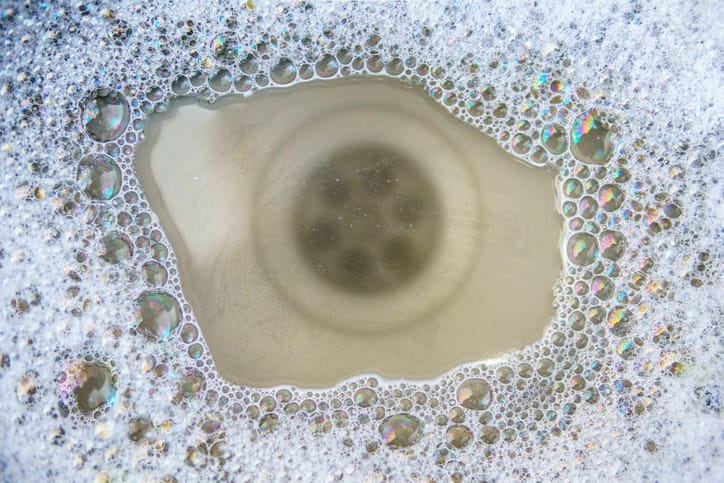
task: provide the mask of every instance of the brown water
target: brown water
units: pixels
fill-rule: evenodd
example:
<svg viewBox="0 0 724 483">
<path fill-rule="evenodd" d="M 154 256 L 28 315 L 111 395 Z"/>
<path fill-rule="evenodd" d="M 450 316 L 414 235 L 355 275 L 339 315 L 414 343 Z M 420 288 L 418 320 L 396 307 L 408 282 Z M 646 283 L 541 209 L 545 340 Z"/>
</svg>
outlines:
<svg viewBox="0 0 724 483">
<path fill-rule="evenodd" d="M 356 374 L 376 373 L 389 378 L 430 379 L 459 364 L 496 356 L 537 340 L 552 316 L 552 287 L 562 268 L 558 246 L 561 221 L 555 210 L 552 174 L 519 163 L 490 139 L 452 116 L 417 89 L 384 79 L 346 79 L 259 93 L 247 99 L 222 99 L 212 109 L 189 104 L 177 106 L 155 120 L 137 166 L 142 184 L 177 253 L 183 285 L 221 375 L 236 383 L 265 387 L 284 383 L 324 388 Z"/>
</svg>

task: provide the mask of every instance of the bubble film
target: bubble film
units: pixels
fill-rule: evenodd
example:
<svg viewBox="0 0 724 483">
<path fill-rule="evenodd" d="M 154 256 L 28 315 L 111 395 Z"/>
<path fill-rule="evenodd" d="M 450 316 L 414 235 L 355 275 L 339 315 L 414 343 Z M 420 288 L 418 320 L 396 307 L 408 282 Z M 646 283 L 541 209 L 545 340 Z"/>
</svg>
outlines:
<svg viewBox="0 0 724 483">
<path fill-rule="evenodd" d="M 1 12 L 0 123 L 0 221 L 0 339 L 1 425 L 0 465 L 2 480 L 163 481 L 236 480 L 551 480 L 555 479 L 716 480 L 722 452 L 720 413 L 721 225 L 721 53 L 720 1 L 648 3 L 609 1 L 590 9 L 579 2 L 543 1 L 534 3 L 474 2 L 377 3 L 296 1 L 284 3 L 184 2 L 7 3 Z M 135 154 L 155 116 L 181 95 L 211 104 L 224 95 L 250 95 L 268 88 L 293 88 L 299 82 L 377 74 L 416 86 L 458 118 L 476 128 L 528 164 L 557 172 L 558 207 L 565 220 L 560 243 L 564 269 L 553 291 L 556 313 L 540 341 L 496 359 L 469 362 L 431 381 L 386 380 L 374 375 L 357 376 L 325 390 L 288 386 L 263 389 L 230 384 L 218 374 L 182 286 L 174 252 L 135 175 Z M 403 218 L 416 213 L 402 206 Z"/>
</svg>

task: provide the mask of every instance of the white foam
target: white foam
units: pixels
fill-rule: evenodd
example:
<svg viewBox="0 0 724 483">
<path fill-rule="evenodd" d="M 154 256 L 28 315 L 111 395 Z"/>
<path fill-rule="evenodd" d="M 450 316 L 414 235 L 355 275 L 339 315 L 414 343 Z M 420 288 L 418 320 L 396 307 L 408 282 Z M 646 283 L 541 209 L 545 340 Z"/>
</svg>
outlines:
<svg viewBox="0 0 724 483">
<path fill-rule="evenodd" d="M 0 341 L 10 366 L 0 369 L 2 412 L 0 416 L 0 472 L 7 481 L 35 478 L 89 480 L 101 475 L 139 479 L 169 476 L 191 481 L 229 471 L 233 479 L 331 479 L 341 475 L 355 481 L 379 473 L 403 480 L 422 475 L 444 480 L 456 472 L 482 478 L 599 479 L 614 474 L 623 479 L 713 479 L 721 462 L 719 404 L 720 372 L 721 262 L 721 79 L 718 73 L 722 41 L 721 2 L 646 4 L 539 1 L 535 9 L 507 2 L 471 3 L 355 4 L 300 2 L 282 6 L 260 5 L 252 11 L 236 4 L 207 6 L 195 1 L 181 6 L 161 1 L 150 4 L 112 4 L 113 14 L 94 4 L 62 7 L 40 4 L 5 8 L 1 15 L 0 126 Z M 523 407 L 528 416 L 515 443 L 482 444 L 477 414 L 468 413 L 467 422 L 475 431 L 475 443 L 460 451 L 450 451 L 446 465 L 435 463 L 435 450 L 445 445 L 445 426 L 436 426 L 432 416 L 455 405 L 442 399 L 443 410 L 427 407 L 413 409 L 426 423 L 424 439 L 408 452 L 386 448 L 373 423 L 359 423 L 352 413 L 349 426 L 313 436 L 308 423 L 281 414 L 277 431 L 258 435 L 258 423 L 233 417 L 228 409 L 208 408 L 201 398 L 177 404 L 171 402 L 180 373 L 195 364 L 178 338 L 160 344 L 134 335 L 134 300 L 146 287 L 137 277 L 142 248 L 126 269 L 100 261 L 100 239 L 121 211 L 144 203 L 90 202 L 74 188 L 77 161 L 69 147 L 77 146 L 84 155 L 105 149 L 83 135 L 79 103 L 98 86 L 120 89 L 134 104 L 133 118 L 145 120 L 142 91 L 157 84 L 168 92 L 173 76 L 159 79 L 157 68 L 165 64 L 174 75 L 225 67 L 239 77 L 238 60 L 228 65 L 213 54 L 213 38 L 234 30 L 243 54 L 266 33 L 283 40 L 284 30 L 314 39 L 305 47 L 293 37 L 261 69 L 279 57 L 298 58 L 308 52 L 332 48 L 323 31 L 333 25 L 335 49 L 362 44 L 361 55 L 377 49 L 387 58 L 396 55 L 443 67 L 461 101 L 471 89 L 465 86 L 472 78 L 496 87 L 499 99 L 485 104 L 485 114 L 472 122 L 483 121 L 497 102 L 506 102 L 518 120 L 523 97 L 542 75 L 562 80 L 572 113 L 599 108 L 618 118 L 631 177 L 629 198 L 654 207 L 656 193 L 668 193 L 684 210 L 671 229 L 647 236 L 641 219 L 622 219 L 618 228 L 627 234 L 630 257 L 620 261 L 622 287 L 632 280 L 645 256 L 655 260 L 641 284 L 637 319 L 630 336 L 645 340 L 636 359 L 624 362 L 614 353 L 616 340 L 606 329 L 572 357 L 588 368 L 595 359 L 605 361 L 604 369 L 592 377 L 601 395 L 598 404 L 580 403 L 561 434 L 537 443 L 538 431 L 548 431 L 558 423 L 531 420 L 540 380 L 504 393 L 509 400 L 495 404 Z M 109 362 L 118 380 L 118 402 L 95 419 L 78 417 L 59 379 L 71 359 L 87 355 Z M 226 414 L 222 427 L 230 456 L 198 468 L 186 463 L 188 447 L 222 438 L 201 434 L 200 423 L 216 411 Z M 155 443 L 132 443 L 127 436 L 128 422 L 139 415 L 153 420 Z M 519 355 L 534 363 L 565 323 L 555 323 L 542 342 Z M 170 367 L 166 377 L 144 372 L 144 358 L 151 354 Z M 84 214 L 90 204 L 112 213 L 108 221 L 87 223 Z M 569 388 L 548 402 L 562 421 L 562 406 L 576 396 Z M 181 38 L 179 22 L 192 18 L 195 44 Z M 123 20 L 133 33 L 124 41 L 107 34 Z M 632 381 L 633 388 L 606 396 L 607 387 L 624 378 Z M 18 381 L 30 370 L 38 372 L 35 394 Z M 672 325 L 670 342 L 653 342 L 656 327 Z M 226 387 L 207 365 L 207 389 Z M 132 153 L 114 156 L 123 170 L 132 166 Z M 403 390 L 399 381 L 382 382 L 379 392 Z M 564 280 L 556 297 L 561 304 L 571 300 Z M 505 128 L 503 121 L 480 125 L 498 135 Z M 683 363 L 683 375 L 670 375 L 671 361 Z M 364 46 L 372 32 L 382 37 L 377 47 Z M 571 96 L 579 86 L 589 90 L 589 100 Z M 631 402 L 634 413 L 623 417 L 619 410 L 622 403 Z M 124 192 L 133 192 L 130 172 L 124 172 Z M 332 400 L 331 391 L 312 393 L 319 401 Z M 441 385 L 456 385 L 455 371 L 442 379 Z M 178 276 L 172 273 L 168 290 L 177 291 Z M 364 450 L 370 440 L 381 446 L 372 454 Z M 298 390 L 293 401 L 304 400 L 306 391 Z M 476 62 L 481 70 L 471 74 L 468 64 Z M 123 329 L 117 339 L 110 333 L 113 326 Z M 645 450 L 648 441 L 656 442 L 656 452 Z M 511 361 L 487 361 L 490 368 Z M 573 115 L 559 121 L 569 128 Z M 234 14 L 237 27 L 224 23 Z M 460 369 L 467 375 L 479 364 Z M 386 395 L 398 405 L 402 396 Z M 72 408 L 68 417 L 59 404 Z M 337 394 L 352 392 L 342 385 Z"/>
</svg>

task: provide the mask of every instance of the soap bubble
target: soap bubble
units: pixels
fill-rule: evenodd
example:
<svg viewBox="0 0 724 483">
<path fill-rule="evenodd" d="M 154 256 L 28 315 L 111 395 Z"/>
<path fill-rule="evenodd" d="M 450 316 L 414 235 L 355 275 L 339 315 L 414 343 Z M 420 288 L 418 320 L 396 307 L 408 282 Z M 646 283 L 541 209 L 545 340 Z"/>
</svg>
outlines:
<svg viewBox="0 0 724 483">
<path fill-rule="evenodd" d="M 596 110 L 590 110 L 576 118 L 573 124 L 571 135 L 571 151 L 576 158 L 588 164 L 605 164 L 611 159 L 619 143 L 618 134 L 617 130 L 610 122 L 608 117 L 604 114 L 600 113 Z"/>
<path fill-rule="evenodd" d="M 462 406 L 468 409 L 479 410 L 483 410 L 489 407 L 492 401 L 493 396 L 491 387 L 485 380 L 474 378 L 465 381 L 458 387 L 456 395 L 458 403 Z"/>
<path fill-rule="evenodd" d="M 144 281 L 150 286 L 160 286 L 166 283 L 168 277 L 167 272 L 164 266 L 155 261 L 151 261 L 144 263 L 141 269 Z"/>
<path fill-rule="evenodd" d="M 559 155 L 565 152 L 568 146 L 566 131 L 560 126 L 556 124 L 549 124 L 544 126 L 541 133 L 541 141 L 546 149 L 552 154 Z"/>
<path fill-rule="evenodd" d="M 599 236 L 599 243 L 601 256 L 614 261 L 620 259 L 626 249 L 626 240 L 624 236 L 621 232 L 610 230 L 605 230 Z"/>
<path fill-rule="evenodd" d="M 337 74 L 339 68 L 339 64 L 337 60 L 333 55 L 329 54 L 324 54 L 316 64 L 315 69 L 317 73 L 320 77 L 326 78 L 331 77 Z"/>
<path fill-rule="evenodd" d="M 130 108 L 127 101 L 123 95 L 117 92 L 106 89 L 98 89 L 89 98 L 85 103 L 83 111 L 83 118 L 85 125 L 85 129 L 89 136 L 96 141 L 103 142 L 111 141 L 119 137 L 126 129 L 130 120 Z"/>
<path fill-rule="evenodd" d="M 75 386 L 73 392 L 78 408 L 84 412 L 91 412 L 106 405 L 114 405 L 116 398 L 116 384 L 113 376 L 107 366 L 98 361 L 86 362 L 78 362 L 72 364 L 68 372 L 68 378 L 71 384 Z"/>
<path fill-rule="evenodd" d="M 273 66 L 270 72 L 270 76 L 273 81 L 278 84 L 283 85 L 291 83 L 296 78 L 297 72 L 295 64 L 290 59 L 281 59 Z"/>
<path fill-rule="evenodd" d="M 599 189 L 598 202 L 600 207 L 609 212 L 617 210 L 623 202 L 625 198 L 623 191 L 616 185 L 610 184 L 606 184 Z"/>
<path fill-rule="evenodd" d="M 627 335 L 630 330 L 631 326 L 632 313 L 627 307 L 619 306 L 609 312 L 608 317 L 608 326 L 610 330 L 614 335 L 621 336 Z"/>
<path fill-rule="evenodd" d="M 133 252 L 131 239 L 126 235 L 119 232 L 111 232 L 100 240 L 104 250 L 100 257 L 100 258 L 109 263 L 116 264 L 128 262 Z"/>
<path fill-rule="evenodd" d="M 90 197 L 99 200 L 109 200 L 116 196 L 120 190 L 122 177 L 120 169 L 110 156 L 103 154 L 96 154 L 84 157 L 79 164 L 77 178 L 80 188 Z"/>
<path fill-rule="evenodd" d="M 187 368 L 181 373 L 179 382 L 176 385 L 177 392 L 176 397 L 177 402 L 182 400 L 197 399 L 206 387 L 206 379 L 203 373 L 197 369 L 193 368 Z"/>
<path fill-rule="evenodd" d="M 455 425 L 450 427 L 449 427 L 446 433 L 447 439 L 450 444 L 457 449 L 461 449 L 468 445 L 472 441 L 473 437 L 472 431 L 466 426 L 462 425 Z"/>
<path fill-rule="evenodd" d="M 176 298 L 164 292 L 147 291 L 140 296 L 138 302 L 139 307 L 137 313 L 137 317 L 139 320 L 139 328 L 142 332 L 159 340 L 165 340 L 177 326 L 181 317 L 181 312 Z"/>
<path fill-rule="evenodd" d="M 524 154 L 531 150 L 532 145 L 532 141 L 530 137 L 522 133 L 518 133 L 512 138 L 511 146 L 517 154 Z"/>
<path fill-rule="evenodd" d="M 422 422 L 416 417 L 406 413 L 402 413 L 385 418 L 379 427 L 379 432 L 386 445 L 393 448 L 400 448 L 412 446 L 422 438 L 424 426 Z"/>
<path fill-rule="evenodd" d="M 608 277 L 602 276 L 597 276 L 592 279 L 591 286 L 591 293 L 598 298 L 602 300 L 607 300 L 611 298 L 613 294 L 615 288 L 613 283 Z"/>
<path fill-rule="evenodd" d="M 598 256 L 598 243 L 596 237 L 590 233 L 580 232 L 571 236 L 567 243 L 567 253 L 569 260 L 576 265 L 583 266 L 589 265 L 595 261 Z"/>
<path fill-rule="evenodd" d="M 361 407 L 369 407 L 377 402 L 377 394 L 373 389 L 369 388 L 361 388 L 355 392 L 354 399 L 356 404 Z"/>
</svg>

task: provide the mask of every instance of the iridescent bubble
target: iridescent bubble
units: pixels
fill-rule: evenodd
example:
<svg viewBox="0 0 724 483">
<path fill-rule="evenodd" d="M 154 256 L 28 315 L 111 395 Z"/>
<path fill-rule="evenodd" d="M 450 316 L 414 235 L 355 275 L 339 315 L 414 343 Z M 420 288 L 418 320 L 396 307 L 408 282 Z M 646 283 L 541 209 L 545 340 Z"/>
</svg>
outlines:
<svg viewBox="0 0 724 483">
<path fill-rule="evenodd" d="M 128 261 L 132 255 L 132 242 L 128 236 L 120 232 L 112 232 L 101 239 L 104 250 L 100 257 L 100 258 L 109 263 L 115 264 L 124 263 Z"/>
<path fill-rule="evenodd" d="M 240 63 L 240 67 L 243 72 L 248 75 L 252 75 L 256 73 L 259 69 L 259 61 L 256 56 L 252 54 L 248 54 Z"/>
<path fill-rule="evenodd" d="M 283 85 L 291 83 L 296 78 L 297 72 L 295 65 L 291 60 L 284 58 L 276 63 L 270 70 L 270 77 L 275 83 Z"/>
<path fill-rule="evenodd" d="M 396 76 L 400 75 L 404 70 L 404 64 L 402 60 L 398 58 L 394 58 L 387 62 L 386 67 L 386 71 L 389 75 Z"/>
<path fill-rule="evenodd" d="M 317 73 L 320 77 L 326 78 L 334 76 L 338 72 L 339 64 L 337 60 L 333 55 L 329 54 L 324 54 L 320 59 L 315 65 L 315 69 Z"/>
<path fill-rule="evenodd" d="M 493 444 L 497 442 L 500 438 L 500 431 L 496 428 L 492 426 L 485 426 L 481 432 L 481 440 L 487 444 Z"/>
<path fill-rule="evenodd" d="M 619 306 L 610 311 L 608 315 L 608 327 L 614 335 L 623 336 L 629 333 L 632 315 L 630 311 L 626 307 Z"/>
<path fill-rule="evenodd" d="M 191 88 L 191 84 L 188 78 L 182 75 L 177 78 L 172 82 L 171 87 L 173 93 L 177 95 L 184 95 L 188 93 Z"/>
<path fill-rule="evenodd" d="M 278 423 L 279 417 L 277 414 L 272 413 L 266 415 L 260 419 L 259 426 L 259 431 L 263 434 L 269 433 L 275 429 Z"/>
<path fill-rule="evenodd" d="M 105 365 L 97 361 L 92 362 L 81 362 L 73 366 L 69 371 L 69 375 L 75 384 L 73 392 L 78 407 L 81 411 L 90 412 L 95 410 L 105 405 L 113 405 L 116 400 L 116 387 L 114 379 L 110 371 Z"/>
<path fill-rule="evenodd" d="M 566 132 L 562 127 L 556 124 L 549 124 L 544 126 L 541 132 L 541 141 L 546 149 L 551 153 L 555 155 L 559 155 L 565 152 L 568 146 Z"/>
<path fill-rule="evenodd" d="M 599 236 L 599 244 L 602 257 L 615 261 L 621 257 L 625 251 L 627 243 L 625 237 L 621 232 L 610 230 L 605 230 Z"/>
<path fill-rule="evenodd" d="M 617 345 L 616 351 L 618 355 L 627 360 L 634 358 L 637 354 L 637 346 L 633 339 L 625 338 L 621 339 Z"/>
<path fill-rule="evenodd" d="M 361 388 L 356 391 L 354 396 L 354 400 L 357 405 L 361 407 L 369 407 L 377 402 L 377 394 L 373 389 L 369 388 Z"/>
<path fill-rule="evenodd" d="M 379 426 L 379 432 L 385 444 L 392 448 L 408 447 L 414 445 L 422 438 L 424 426 L 422 422 L 416 417 L 406 413 L 401 413 L 385 418 Z"/>
<path fill-rule="evenodd" d="M 578 210 L 581 216 L 588 219 L 592 218 L 596 213 L 598 206 L 595 199 L 589 196 L 585 196 L 579 201 L 578 206 Z"/>
<path fill-rule="evenodd" d="M 616 128 L 612 126 L 606 115 L 595 110 L 591 110 L 575 118 L 571 132 L 571 150 L 574 156 L 581 161 L 590 164 L 604 164 L 610 160 L 619 142 L 619 138 Z"/>
<path fill-rule="evenodd" d="M 593 295 L 602 300 L 606 300 L 610 299 L 613 294 L 615 287 L 612 281 L 608 277 L 602 276 L 596 276 L 592 279 L 590 288 Z"/>
<path fill-rule="evenodd" d="M 545 164 L 548 159 L 548 155 L 544 149 L 539 146 L 535 146 L 531 152 L 530 157 L 532 161 L 536 164 L 541 166 Z"/>
<path fill-rule="evenodd" d="M 664 213 L 670 218 L 675 219 L 681 216 L 682 212 L 681 208 L 676 204 L 672 203 L 667 203 L 664 207 Z"/>
<path fill-rule="evenodd" d="M 580 180 L 575 178 L 571 178 L 566 180 L 563 184 L 562 190 L 564 195 L 571 198 L 579 198 L 583 193 L 583 185 Z"/>
<path fill-rule="evenodd" d="M 543 358 L 538 361 L 536 370 L 540 376 L 545 377 L 550 377 L 553 373 L 555 369 L 555 364 L 552 359 L 547 358 Z"/>
<path fill-rule="evenodd" d="M 581 390 L 585 388 L 586 382 L 585 378 L 583 376 L 579 375 L 574 375 L 570 380 L 569 384 L 572 389 L 577 390 Z"/>
<path fill-rule="evenodd" d="M 99 142 L 104 142 L 113 140 L 117 138 L 124 132 L 130 121 L 130 108 L 128 102 L 122 94 L 108 89 L 97 89 L 84 104 L 83 113 L 83 119 L 85 126 L 85 130 L 92 139 Z"/>
<path fill-rule="evenodd" d="M 122 179 L 121 170 L 111 157 L 101 153 L 86 156 L 80 161 L 77 176 L 79 186 L 89 197 L 100 200 L 109 200 L 118 194 L 120 190 Z"/>
<path fill-rule="evenodd" d="M 585 266 L 594 262 L 598 256 L 598 243 L 596 237 L 590 233 L 580 232 L 571 236 L 567 243 L 567 254 L 570 261 L 576 265 L 581 266 Z"/>
<path fill-rule="evenodd" d="M 206 380 L 204 374 L 196 368 L 186 368 L 181 375 L 179 382 L 176 383 L 177 397 L 179 399 L 196 399 L 205 390 L 206 384 Z"/>
<path fill-rule="evenodd" d="M 618 186 L 612 184 L 608 184 L 601 187 L 599 191 L 598 202 L 600 207 L 609 212 L 617 210 L 623 202 L 625 198 L 624 194 Z"/>
<path fill-rule="evenodd" d="M 165 284 L 168 277 L 166 269 L 162 265 L 155 261 L 148 261 L 141 268 L 143 277 L 147 284 L 151 286 L 159 286 Z"/>
<path fill-rule="evenodd" d="M 499 381 L 503 383 L 510 383 L 513 379 L 515 375 L 513 369 L 507 366 L 500 366 L 496 371 L 496 376 Z"/>
<path fill-rule="evenodd" d="M 485 380 L 476 378 L 466 380 L 459 386 L 456 394 L 458 403 L 463 407 L 475 410 L 483 410 L 489 407 L 492 401 L 493 394 L 490 386 Z"/>
<path fill-rule="evenodd" d="M 214 90 L 218 92 L 224 92 L 230 89 L 231 86 L 234 81 L 232 74 L 226 69 L 220 69 L 214 73 L 209 80 L 209 86 Z"/>
<path fill-rule="evenodd" d="M 519 154 L 524 154 L 531 150 L 532 145 L 532 141 L 530 137 L 526 135 L 521 133 L 517 133 L 512 140 L 511 145 L 514 151 Z"/>
<path fill-rule="evenodd" d="M 184 342 L 189 343 L 196 341 L 198 337 L 198 329 L 195 325 L 191 324 L 185 324 L 182 328 L 180 332 L 180 337 Z"/>
<path fill-rule="evenodd" d="M 472 441 L 473 437 L 472 431 L 467 427 L 463 425 L 456 425 L 448 428 L 446 435 L 448 441 L 454 448 L 461 449 L 468 445 Z"/>
<path fill-rule="evenodd" d="M 475 100 L 471 100 L 465 103 L 469 113 L 474 117 L 479 117 L 484 113 L 484 109 L 483 104 L 479 101 Z"/>
<path fill-rule="evenodd" d="M 137 312 L 137 316 L 140 321 L 139 326 L 140 331 L 159 340 L 165 340 L 177 326 L 180 319 L 181 312 L 177 300 L 172 296 L 164 292 L 148 291 L 141 295 L 138 302 L 139 308 Z"/>
</svg>

